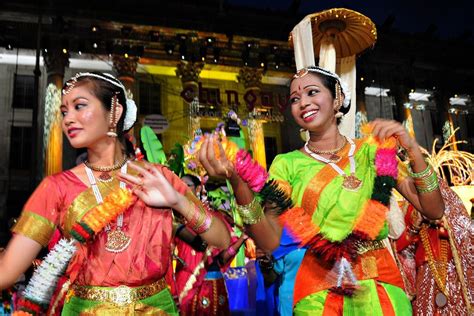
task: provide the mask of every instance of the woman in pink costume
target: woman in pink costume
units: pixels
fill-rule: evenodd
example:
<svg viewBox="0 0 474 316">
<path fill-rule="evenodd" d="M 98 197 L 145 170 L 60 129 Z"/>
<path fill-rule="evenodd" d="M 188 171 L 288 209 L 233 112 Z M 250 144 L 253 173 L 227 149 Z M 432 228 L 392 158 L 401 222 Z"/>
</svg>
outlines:
<svg viewBox="0 0 474 316">
<path fill-rule="evenodd" d="M 9 287 L 22 272 L 26 270 L 42 248 L 46 246 L 56 227 L 68 240 L 66 249 L 74 253 L 65 273 L 69 280 L 60 292 L 67 295 L 62 315 L 133 315 L 137 314 L 176 315 L 177 310 L 166 283 L 172 273 L 171 260 L 172 214 L 182 217 L 207 243 L 226 250 L 230 241 L 229 233 L 222 221 L 204 210 L 200 202 L 180 179 L 163 166 L 132 162 L 134 154 L 127 149 L 124 133 L 132 127 L 136 117 L 136 105 L 127 96 L 127 92 L 122 83 L 110 74 L 100 73 L 79 73 L 65 83 L 60 109 L 62 116 L 62 128 L 73 148 L 87 148 L 87 161 L 71 169 L 45 178 L 38 187 L 25 205 L 21 217 L 13 230 L 14 235 L 0 261 L 0 288 Z M 54 286 L 46 276 L 38 271 L 40 280 L 30 281 L 31 287 L 23 310 L 30 314 L 40 314 L 45 303 L 50 303 L 47 295 Z M 111 199 L 112 194 L 122 191 L 124 199 Z M 105 216 L 114 212 L 119 215 L 110 218 Z M 81 242 L 73 243 L 72 238 Z"/>
</svg>

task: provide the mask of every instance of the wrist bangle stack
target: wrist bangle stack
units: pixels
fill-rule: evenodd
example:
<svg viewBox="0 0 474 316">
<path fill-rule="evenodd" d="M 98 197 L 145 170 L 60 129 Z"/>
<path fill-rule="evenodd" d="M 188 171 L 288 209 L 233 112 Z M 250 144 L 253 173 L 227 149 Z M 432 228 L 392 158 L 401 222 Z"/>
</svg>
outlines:
<svg viewBox="0 0 474 316">
<path fill-rule="evenodd" d="M 418 173 L 414 173 L 409 167 L 409 172 L 410 176 L 414 179 L 416 189 L 420 194 L 434 192 L 439 186 L 437 176 L 433 169 L 429 164 L 426 169 Z"/>
<path fill-rule="evenodd" d="M 191 228 L 195 233 L 200 234 L 207 232 L 210 228 L 212 223 L 213 216 L 201 205 L 196 205 L 193 201 L 189 200 L 189 201 L 194 207 L 195 211 L 191 219 L 188 221 L 187 226 Z"/>
<path fill-rule="evenodd" d="M 254 197 L 254 198 L 249 204 L 245 205 L 239 205 L 237 204 L 236 208 L 244 224 L 250 225 L 258 223 L 262 218 L 263 218 L 264 214 L 263 208 L 258 200 Z"/>
</svg>

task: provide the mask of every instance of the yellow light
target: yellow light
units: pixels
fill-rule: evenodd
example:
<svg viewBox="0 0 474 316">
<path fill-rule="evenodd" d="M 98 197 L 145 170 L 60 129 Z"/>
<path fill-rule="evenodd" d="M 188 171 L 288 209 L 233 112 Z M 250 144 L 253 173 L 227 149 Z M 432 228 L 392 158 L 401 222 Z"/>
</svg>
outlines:
<svg viewBox="0 0 474 316">
<path fill-rule="evenodd" d="M 65 55 L 67 53 L 67 49 L 65 48 L 64 47 L 62 51 Z"/>
<path fill-rule="evenodd" d="M 129 56 L 128 53 L 125 53 L 124 56 L 126 58 L 130 57 Z"/>
<path fill-rule="evenodd" d="M 200 74 L 200 79 L 209 79 L 224 80 L 236 82 L 238 73 L 236 72 L 229 72 L 214 70 L 209 70 L 203 69 Z M 151 65 L 142 65 L 147 73 L 152 74 L 159 75 L 163 75 L 175 77 L 176 75 L 175 71 L 176 67 L 167 66 Z"/>
<path fill-rule="evenodd" d="M 262 67 L 264 67 L 264 63 L 263 62 L 259 65 Z"/>
<path fill-rule="evenodd" d="M 360 81 L 364 81 L 364 77 L 362 77 L 361 76 Z"/>
<path fill-rule="evenodd" d="M 456 94 L 455 93 L 454 98 L 458 98 L 458 95 Z"/>
<path fill-rule="evenodd" d="M 411 93 L 414 93 L 414 89 L 411 89 Z"/>
</svg>

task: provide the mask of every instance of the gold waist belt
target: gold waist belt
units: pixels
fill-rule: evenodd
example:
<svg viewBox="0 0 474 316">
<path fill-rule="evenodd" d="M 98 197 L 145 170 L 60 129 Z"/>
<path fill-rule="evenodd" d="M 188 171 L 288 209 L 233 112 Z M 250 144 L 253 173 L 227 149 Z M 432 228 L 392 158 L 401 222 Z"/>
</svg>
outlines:
<svg viewBox="0 0 474 316">
<path fill-rule="evenodd" d="M 365 253 L 369 251 L 381 249 L 385 248 L 385 247 L 384 243 L 380 240 L 367 240 L 362 241 L 360 240 L 356 242 L 357 249 L 357 253 L 360 255 Z"/>
<path fill-rule="evenodd" d="M 81 299 L 104 302 L 112 303 L 118 306 L 125 306 L 138 301 L 149 297 L 161 291 L 167 287 L 166 281 L 163 279 L 160 280 L 145 286 L 135 287 L 130 287 L 123 285 L 116 287 L 81 286 L 77 285 L 72 286 L 73 291 L 72 295 Z"/>
</svg>

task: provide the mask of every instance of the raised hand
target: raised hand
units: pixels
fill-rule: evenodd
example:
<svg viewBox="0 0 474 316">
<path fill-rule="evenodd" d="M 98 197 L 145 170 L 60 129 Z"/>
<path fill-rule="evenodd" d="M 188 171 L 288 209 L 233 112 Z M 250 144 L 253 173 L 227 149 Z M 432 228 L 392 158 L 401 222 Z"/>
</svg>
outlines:
<svg viewBox="0 0 474 316">
<path fill-rule="evenodd" d="M 409 152 L 414 149 L 418 149 L 418 145 L 415 139 L 411 137 L 405 128 L 398 121 L 390 120 L 376 119 L 370 123 L 372 126 L 372 132 L 373 136 L 378 138 L 381 140 L 394 136 L 397 140 L 399 145 L 404 148 Z"/>
<path fill-rule="evenodd" d="M 218 177 L 230 179 L 234 172 L 234 167 L 232 163 L 228 160 L 226 156 L 223 148 L 221 144 L 218 140 L 218 136 L 213 134 L 206 137 L 199 151 L 198 156 L 198 160 L 203 166 L 211 177 Z M 215 147 L 217 147 L 219 151 L 218 157 L 216 157 Z"/>
<path fill-rule="evenodd" d="M 150 163 L 144 162 L 144 168 L 135 163 L 130 162 L 128 166 L 138 172 L 137 176 L 120 173 L 118 174 L 119 180 L 124 182 L 130 186 L 133 193 L 139 197 L 143 202 L 152 207 L 161 208 L 166 207 L 175 208 L 182 197 L 172 186 L 164 176 Z"/>
</svg>

